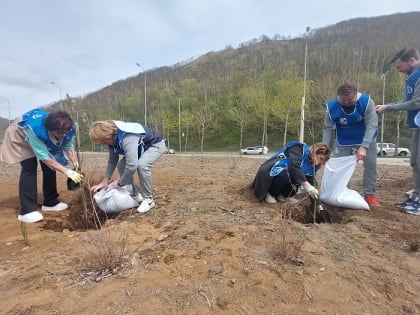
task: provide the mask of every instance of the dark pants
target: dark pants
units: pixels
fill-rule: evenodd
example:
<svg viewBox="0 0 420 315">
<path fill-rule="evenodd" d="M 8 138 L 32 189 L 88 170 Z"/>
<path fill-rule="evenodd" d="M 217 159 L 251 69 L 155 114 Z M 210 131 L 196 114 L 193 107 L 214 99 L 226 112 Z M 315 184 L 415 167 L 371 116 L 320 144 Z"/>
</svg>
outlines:
<svg viewBox="0 0 420 315">
<path fill-rule="evenodd" d="M 21 162 L 21 172 L 19 180 L 20 215 L 23 215 L 37 210 L 37 159 L 34 157 L 25 160 Z M 56 177 L 56 171 L 51 169 L 46 165 L 40 161 L 43 177 L 42 185 L 43 191 L 43 205 L 52 207 L 59 203 L 58 197 Z"/>
<path fill-rule="evenodd" d="M 268 191 L 273 197 L 277 197 L 281 193 L 284 197 L 290 197 L 294 196 L 297 192 L 300 186 L 292 177 L 290 177 L 287 171 L 283 171 L 273 178 L 270 186 Z M 306 180 L 312 185 L 314 185 L 315 178 L 312 176 L 306 176 Z M 311 205 L 320 203 L 311 198 Z"/>
<path fill-rule="evenodd" d="M 270 186 L 268 191 L 273 197 L 277 197 L 280 193 L 281 194 L 285 197 L 290 197 L 295 195 L 299 186 L 299 184 L 295 185 L 292 185 L 291 180 L 288 175 L 287 171 L 282 171 L 281 173 L 274 177 L 273 178 Z"/>
</svg>

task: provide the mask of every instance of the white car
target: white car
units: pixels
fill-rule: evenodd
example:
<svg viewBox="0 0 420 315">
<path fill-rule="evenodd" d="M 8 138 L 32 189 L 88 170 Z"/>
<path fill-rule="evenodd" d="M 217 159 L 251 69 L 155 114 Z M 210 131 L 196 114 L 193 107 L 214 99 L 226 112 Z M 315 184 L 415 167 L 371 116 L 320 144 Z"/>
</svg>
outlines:
<svg viewBox="0 0 420 315">
<path fill-rule="evenodd" d="M 256 146 L 257 149 L 262 149 L 263 154 L 267 154 L 269 150 L 267 146 Z"/>
<path fill-rule="evenodd" d="M 167 148 L 164 153 L 167 154 L 175 154 L 175 150 L 170 148 Z"/>
<path fill-rule="evenodd" d="M 389 155 L 392 156 L 398 155 L 396 156 L 409 156 L 410 152 L 408 148 L 398 147 L 396 147 L 396 145 L 392 143 L 377 143 L 377 155 L 380 156 L 385 156 Z M 382 155 L 381 152 L 381 148 L 382 150 Z"/>
<path fill-rule="evenodd" d="M 263 152 L 262 148 L 252 147 L 246 147 L 248 148 L 241 149 L 240 152 L 241 154 L 248 155 L 262 155 L 263 153 Z"/>
</svg>

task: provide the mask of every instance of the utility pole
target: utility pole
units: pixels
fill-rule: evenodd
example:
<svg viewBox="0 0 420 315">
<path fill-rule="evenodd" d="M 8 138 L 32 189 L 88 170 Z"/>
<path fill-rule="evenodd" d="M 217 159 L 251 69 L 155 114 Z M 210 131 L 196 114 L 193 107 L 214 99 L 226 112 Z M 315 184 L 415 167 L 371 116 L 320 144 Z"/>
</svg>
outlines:
<svg viewBox="0 0 420 315">
<path fill-rule="evenodd" d="M 381 116 L 381 139 L 380 152 L 380 156 L 383 156 L 383 146 L 384 122 L 384 118 L 385 114 L 384 112 Z M 381 75 L 382 82 L 383 80 L 382 97 L 382 104 L 385 104 L 385 94 L 386 76 L 387 72 L 386 72 Z"/>
<path fill-rule="evenodd" d="M 181 133 L 181 100 L 182 99 L 178 98 L 178 120 L 179 136 L 179 152 L 181 153 L 182 148 Z"/>
<path fill-rule="evenodd" d="M 305 117 L 304 115 L 306 102 L 305 97 L 306 99 L 306 87 L 307 67 L 307 40 L 310 28 L 311 27 L 306 27 L 305 40 L 305 47 L 304 68 L 304 75 L 303 90 L 303 94 L 301 106 L 301 114 L 300 127 L 299 138 L 299 142 L 303 143 L 304 141 L 304 123 Z"/>
</svg>

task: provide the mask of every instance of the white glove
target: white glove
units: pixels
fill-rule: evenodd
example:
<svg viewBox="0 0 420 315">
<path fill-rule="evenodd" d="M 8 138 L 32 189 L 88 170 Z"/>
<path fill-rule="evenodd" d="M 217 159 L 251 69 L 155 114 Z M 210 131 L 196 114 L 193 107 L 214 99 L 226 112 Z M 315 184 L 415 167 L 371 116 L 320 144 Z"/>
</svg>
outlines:
<svg viewBox="0 0 420 315">
<path fill-rule="evenodd" d="M 65 172 L 65 175 L 69 178 L 74 182 L 78 184 L 82 183 L 84 178 L 83 174 L 80 173 L 76 171 L 69 169 Z"/>
<path fill-rule="evenodd" d="M 319 193 L 317 189 L 315 187 L 308 183 L 309 184 L 304 185 L 304 187 L 306 191 L 312 198 L 317 199 L 319 198 Z"/>
</svg>

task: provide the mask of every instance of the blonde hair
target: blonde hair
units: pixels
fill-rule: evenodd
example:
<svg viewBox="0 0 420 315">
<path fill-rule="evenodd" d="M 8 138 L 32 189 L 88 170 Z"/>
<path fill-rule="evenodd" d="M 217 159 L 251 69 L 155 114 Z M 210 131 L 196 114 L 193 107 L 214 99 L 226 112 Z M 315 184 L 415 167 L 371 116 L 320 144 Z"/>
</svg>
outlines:
<svg viewBox="0 0 420 315">
<path fill-rule="evenodd" d="M 116 135 L 118 130 L 113 121 L 109 120 L 105 121 L 97 121 L 92 124 L 89 134 L 92 141 L 96 143 L 100 142 L 101 140 L 105 138 L 109 138 L 111 136 Z"/>
</svg>

